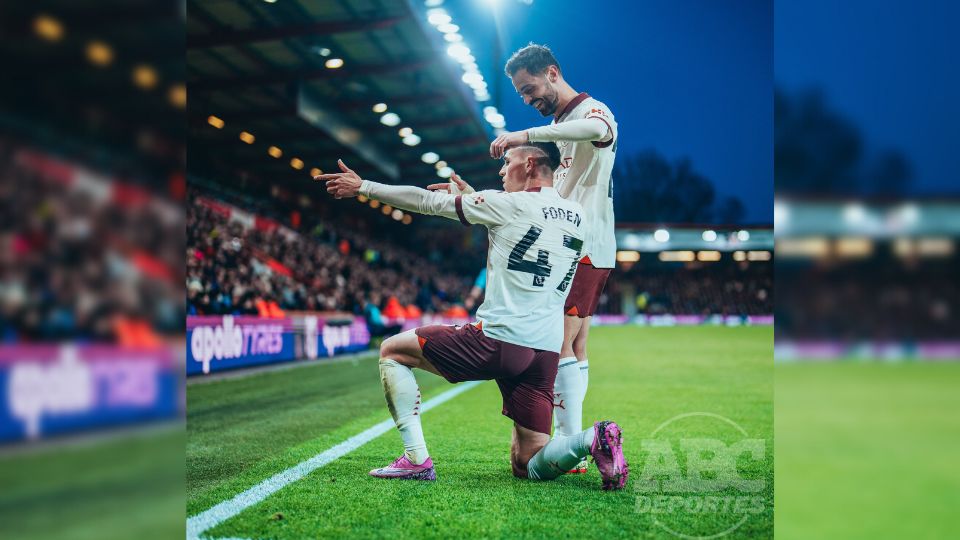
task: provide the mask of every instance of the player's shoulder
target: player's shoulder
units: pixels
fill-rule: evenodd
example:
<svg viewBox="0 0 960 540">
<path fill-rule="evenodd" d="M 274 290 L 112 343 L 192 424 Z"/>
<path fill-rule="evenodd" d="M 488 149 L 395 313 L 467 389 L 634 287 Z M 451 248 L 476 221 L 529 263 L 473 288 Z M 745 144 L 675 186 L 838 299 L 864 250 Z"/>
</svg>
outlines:
<svg viewBox="0 0 960 540">
<path fill-rule="evenodd" d="M 593 97 L 589 97 L 581 103 L 582 113 L 585 117 L 595 115 L 605 117 L 611 117 L 613 114 L 610 108 L 603 102 Z"/>
<path fill-rule="evenodd" d="M 500 190 L 488 189 L 490 190 L 483 190 L 462 196 L 464 203 L 469 203 L 478 206 L 485 205 L 512 205 L 517 203 L 516 197 L 511 197 L 511 194 Z"/>
</svg>

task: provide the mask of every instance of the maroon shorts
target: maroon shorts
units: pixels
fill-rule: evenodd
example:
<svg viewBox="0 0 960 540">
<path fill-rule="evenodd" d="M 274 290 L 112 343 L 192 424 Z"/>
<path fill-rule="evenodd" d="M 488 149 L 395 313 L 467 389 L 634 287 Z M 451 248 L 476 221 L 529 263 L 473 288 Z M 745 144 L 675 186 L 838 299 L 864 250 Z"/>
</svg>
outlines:
<svg viewBox="0 0 960 540">
<path fill-rule="evenodd" d="M 596 268 L 590 264 L 581 261 L 578 265 L 564 308 L 564 314 L 584 318 L 594 315 L 601 294 L 612 269 Z"/>
<path fill-rule="evenodd" d="M 475 380 L 497 380 L 503 399 L 502 413 L 522 427 L 541 433 L 549 434 L 552 424 L 553 392 L 559 357 L 557 352 L 546 351 L 513 344 L 487 337 L 474 323 L 462 326 L 434 325 L 415 329 L 425 358 L 451 383 Z"/>
</svg>

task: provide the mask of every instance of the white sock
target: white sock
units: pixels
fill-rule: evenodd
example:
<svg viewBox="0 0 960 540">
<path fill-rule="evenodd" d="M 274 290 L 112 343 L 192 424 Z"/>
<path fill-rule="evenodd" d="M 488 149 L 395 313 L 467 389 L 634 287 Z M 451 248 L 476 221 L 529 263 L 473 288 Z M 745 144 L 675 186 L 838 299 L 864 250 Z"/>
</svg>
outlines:
<svg viewBox="0 0 960 540">
<path fill-rule="evenodd" d="M 594 438 L 594 429 L 592 428 L 570 436 L 559 436 L 550 441 L 530 459 L 527 465 L 528 478 L 536 480 L 550 480 L 568 472 L 588 455 Z"/>
<path fill-rule="evenodd" d="M 575 357 L 560 358 L 554 389 L 554 437 L 569 436 L 580 432 L 582 418 L 582 396 L 580 371 Z"/>
<path fill-rule="evenodd" d="M 417 465 L 421 464 L 429 458 L 424 438 L 419 413 L 421 401 L 421 395 L 414 374 L 410 368 L 390 359 L 380 359 L 381 380 L 389 410 L 400 432 L 404 445 L 406 457 L 412 462 Z"/>
<path fill-rule="evenodd" d="M 588 359 L 585 358 L 584 360 L 579 362 L 581 381 L 581 403 L 585 398 L 588 388 L 589 374 L 589 364 Z"/>
</svg>

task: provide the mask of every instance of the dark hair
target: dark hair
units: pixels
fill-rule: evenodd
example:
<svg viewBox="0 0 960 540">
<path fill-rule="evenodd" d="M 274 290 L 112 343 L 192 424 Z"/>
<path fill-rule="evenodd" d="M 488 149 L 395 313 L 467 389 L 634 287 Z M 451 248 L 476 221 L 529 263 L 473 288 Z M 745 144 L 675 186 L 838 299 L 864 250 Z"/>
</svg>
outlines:
<svg viewBox="0 0 960 540">
<path fill-rule="evenodd" d="M 547 46 L 535 44 L 531 42 L 526 46 L 516 51 L 507 62 L 505 66 L 505 73 L 512 78 L 520 69 L 525 69 L 531 74 L 538 74 L 543 72 L 551 65 L 556 65 L 559 71 L 560 67 L 558 62 L 551 51 Z"/>
<path fill-rule="evenodd" d="M 529 142 L 516 148 L 521 149 L 533 150 L 533 154 L 538 158 L 538 165 L 549 167 L 551 173 L 560 166 L 561 156 L 559 149 L 555 143 L 551 142 Z"/>
</svg>

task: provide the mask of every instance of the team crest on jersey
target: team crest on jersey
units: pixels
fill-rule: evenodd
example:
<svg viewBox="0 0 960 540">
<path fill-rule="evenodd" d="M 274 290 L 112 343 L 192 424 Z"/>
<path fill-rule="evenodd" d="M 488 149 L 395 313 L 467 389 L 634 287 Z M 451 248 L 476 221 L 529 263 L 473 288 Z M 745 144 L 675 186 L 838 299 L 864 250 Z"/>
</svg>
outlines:
<svg viewBox="0 0 960 540">
<path fill-rule="evenodd" d="M 602 109 L 598 109 L 594 108 L 593 110 L 592 108 L 588 114 L 588 116 L 591 114 L 597 114 L 601 116 L 606 116 L 606 114 Z"/>
<path fill-rule="evenodd" d="M 474 204 L 478 205 L 484 202 L 484 198 L 483 195 L 476 195 L 473 199 Z"/>
</svg>

